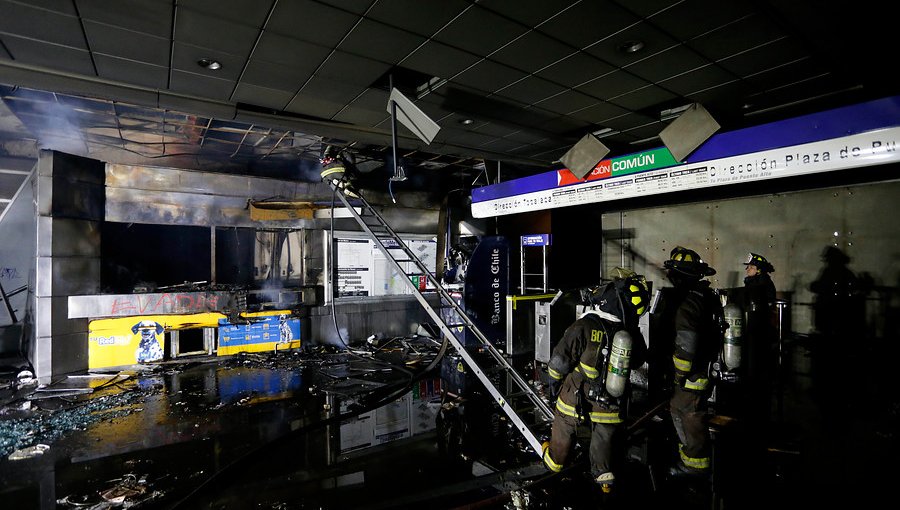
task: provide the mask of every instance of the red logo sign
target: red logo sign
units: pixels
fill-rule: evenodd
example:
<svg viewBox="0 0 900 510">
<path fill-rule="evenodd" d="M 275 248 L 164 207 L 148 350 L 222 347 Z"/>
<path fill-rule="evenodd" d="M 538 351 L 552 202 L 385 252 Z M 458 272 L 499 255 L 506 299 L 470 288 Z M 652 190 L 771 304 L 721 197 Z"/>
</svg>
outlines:
<svg viewBox="0 0 900 510">
<path fill-rule="evenodd" d="M 607 178 L 611 177 L 611 160 L 603 160 L 583 179 L 579 179 L 568 169 L 563 169 L 558 171 L 558 185 L 560 186 Z"/>
</svg>

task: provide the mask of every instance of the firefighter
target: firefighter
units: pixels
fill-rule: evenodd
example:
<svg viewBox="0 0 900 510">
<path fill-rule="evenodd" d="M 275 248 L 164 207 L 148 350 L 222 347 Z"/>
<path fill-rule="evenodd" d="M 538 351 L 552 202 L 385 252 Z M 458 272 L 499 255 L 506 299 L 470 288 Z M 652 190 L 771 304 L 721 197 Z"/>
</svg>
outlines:
<svg viewBox="0 0 900 510">
<path fill-rule="evenodd" d="M 771 278 L 770 273 L 774 272 L 774 266 L 761 255 L 751 252 L 744 263 L 745 267 L 745 274 L 744 283 L 746 291 L 746 296 L 744 309 L 748 311 L 770 311 L 774 309 L 776 294 L 776 290 Z"/>
<path fill-rule="evenodd" d="M 320 176 L 324 182 L 333 184 L 337 188 L 341 189 L 345 195 L 351 198 L 359 198 L 358 192 L 355 186 L 355 182 L 359 172 L 354 164 L 351 156 L 345 151 L 337 147 L 329 145 L 325 147 L 319 160 L 321 167 Z"/>
<path fill-rule="evenodd" d="M 771 403 L 771 392 L 770 383 L 773 377 L 774 349 L 777 344 L 777 335 L 775 310 L 776 290 L 770 275 L 774 270 L 774 266 L 761 255 L 751 252 L 744 263 L 746 267 L 744 299 L 742 304 L 746 317 L 742 343 L 745 351 L 745 378 L 744 385 L 748 406 L 746 419 L 753 424 L 766 424 L 769 419 Z"/>
<path fill-rule="evenodd" d="M 670 253 L 670 258 L 664 262 L 667 277 L 673 286 L 666 303 L 666 313 L 661 329 L 672 351 L 671 366 L 671 377 L 672 389 L 669 405 L 673 425 L 679 441 L 679 458 L 670 474 L 675 475 L 687 474 L 708 475 L 711 465 L 711 443 L 710 434 L 704 419 L 708 400 L 713 390 L 713 380 L 710 376 L 711 365 L 716 360 L 721 347 L 724 320 L 721 302 L 710 286 L 710 282 L 704 278 L 716 274 L 715 270 L 702 260 L 696 251 L 677 246 Z"/>
<path fill-rule="evenodd" d="M 648 285 L 644 277 L 627 270 L 617 269 L 617 277 L 611 282 L 591 293 L 590 307 L 584 314 L 568 327 L 552 353 L 548 368 L 551 392 L 556 402 L 550 442 L 544 443 L 543 456 L 544 462 L 551 471 L 558 472 L 569 463 L 579 425 L 588 420 L 592 427 L 589 455 L 592 477 L 600 486 L 603 493 L 610 493 L 615 479 L 612 469 L 612 444 L 614 432 L 623 421 L 623 405 L 627 396 L 629 366 L 641 366 L 646 348 L 638 329 L 638 319 L 649 307 L 649 294 Z"/>
</svg>

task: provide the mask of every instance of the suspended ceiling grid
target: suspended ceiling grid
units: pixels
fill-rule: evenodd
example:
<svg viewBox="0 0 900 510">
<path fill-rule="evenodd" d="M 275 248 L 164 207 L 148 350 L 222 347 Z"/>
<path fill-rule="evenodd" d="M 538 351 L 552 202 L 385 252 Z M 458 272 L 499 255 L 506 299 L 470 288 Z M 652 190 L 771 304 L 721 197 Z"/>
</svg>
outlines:
<svg viewBox="0 0 900 510">
<path fill-rule="evenodd" d="M 121 0 L 25 1 L 0 0 L 0 83 L 7 84 L 2 98 L 42 146 L 132 163 L 138 160 L 188 168 L 219 169 L 282 177 L 295 171 L 299 178 L 315 178 L 315 169 L 297 170 L 299 160 L 315 161 L 323 143 L 347 145 L 378 167 L 390 159 L 390 116 L 386 109 L 390 83 L 402 91 L 442 127 L 433 143 L 427 146 L 401 127 L 399 141 L 406 166 L 428 172 L 479 175 L 482 160 L 501 161 L 508 177 L 548 170 L 584 134 L 596 131 L 615 156 L 662 145 L 657 135 L 669 121 L 663 111 L 700 101 L 727 130 L 897 93 L 898 84 L 881 76 L 878 49 L 891 47 L 887 17 L 869 1 L 834 7 L 818 2 L 613 1 L 499 0 Z M 60 110 L 80 118 L 70 126 L 56 122 Z M 217 71 L 199 65 L 211 59 L 222 65 Z"/>
</svg>

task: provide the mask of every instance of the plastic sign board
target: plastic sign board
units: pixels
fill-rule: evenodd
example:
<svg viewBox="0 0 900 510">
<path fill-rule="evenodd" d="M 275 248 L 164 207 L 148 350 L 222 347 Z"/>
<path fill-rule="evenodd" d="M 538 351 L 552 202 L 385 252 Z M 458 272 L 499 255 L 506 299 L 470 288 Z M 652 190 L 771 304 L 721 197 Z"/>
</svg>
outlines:
<svg viewBox="0 0 900 510">
<path fill-rule="evenodd" d="M 900 95 L 820 113 L 715 135 L 691 154 L 686 163 L 678 163 L 664 147 L 631 155 L 603 160 L 582 180 L 565 169 L 543 173 L 475 189 L 472 193 L 472 216 L 480 218 L 690 190 L 894 163 L 900 161 Z"/>
<path fill-rule="evenodd" d="M 273 311 L 254 314 L 247 324 L 231 324 L 224 318 L 219 320 L 218 337 L 218 356 L 234 354 L 241 352 L 255 352 L 279 350 L 300 347 L 301 333 L 299 319 L 291 319 L 289 311 Z"/>
<path fill-rule="evenodd" d="M 550 234 L 533 234 L 531 235 L 525 235 L 521 236 L 521 246 L 551 246 L 551 239 Z"/>
<path fill-rule="evenodd" d="M 89 322 L 88 341 L 88 369 L 130 365 L 163 360 L 165 349 L 165 331 L 203 327 L 216 327 L 220 318 L 225 316 L 216 312 L 182 315 L 154 315 L 123 317 L 93 320 Z"/>
</svg>

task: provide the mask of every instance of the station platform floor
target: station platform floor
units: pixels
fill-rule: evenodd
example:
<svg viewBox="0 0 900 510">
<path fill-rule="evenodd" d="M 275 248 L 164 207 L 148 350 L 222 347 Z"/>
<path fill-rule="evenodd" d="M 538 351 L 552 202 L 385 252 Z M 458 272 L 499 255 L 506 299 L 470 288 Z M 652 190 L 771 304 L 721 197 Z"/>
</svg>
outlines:
<svg viewBox="0 0 900 510">
<path fill-rule="evenodd" d="M 124 370 L 76 374 L 51 385 L 19 384 L 15 360 L 7 363 L 0 381 L 0 499 L 4 508 L 31 509 L 90 508 L 233 509 L 252 508 L 304 509 L 645 508 L 800 508 L 815 504 L 873 504 L 893 500 L 899 467 L 900 399 L 888 359 L 874 370 L 856 370 L 819 353 L 814 338 L 792 338 L 771 400 L 770 417 L 762 423 L 721 415 L 710 420 L 716 439 L 714 479 L 698 481 L 667 477 L 664 458 L 670 453 L 671 432 L 664 411 L 648 417 L 628 435 L 614 495 L 601 495 L 583 472 L 583 459 L 560 475 L 549 475 L 537 456 L 515 445 L 498 445 L 496 426 L 484 443 L 462 456 L 448 447 L 448 428 L 423 422 L 419 430 L 388 436 L 379 444 L 348 444 L 348 416 L 369 417 L 407 392 L 435 357 L 435 346 L 367 354 L 312 348 L 222 357 L 190 357 Z M 872 352 L 893 353 L 894 347 L 873 345 Z"/>
</svg>

